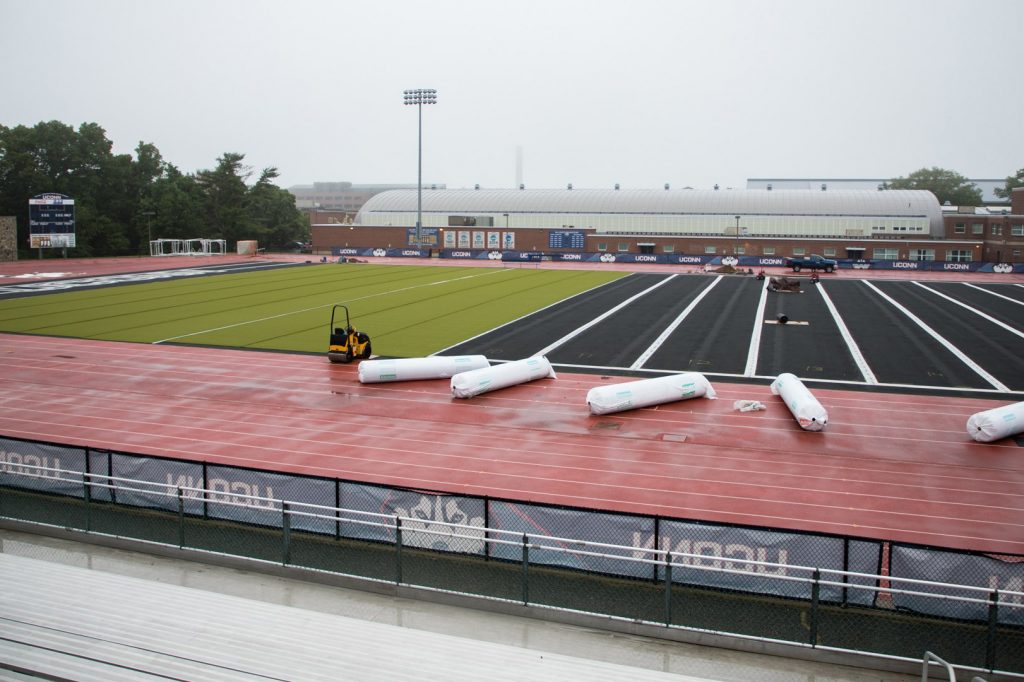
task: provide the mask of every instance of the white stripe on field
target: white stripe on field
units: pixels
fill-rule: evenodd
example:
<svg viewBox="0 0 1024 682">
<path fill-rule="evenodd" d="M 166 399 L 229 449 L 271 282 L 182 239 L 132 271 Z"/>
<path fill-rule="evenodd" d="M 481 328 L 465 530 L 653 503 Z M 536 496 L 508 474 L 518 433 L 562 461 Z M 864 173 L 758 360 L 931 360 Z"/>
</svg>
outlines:
<svg viewBox="0 0 1024 682">
<path fill-rule="evenodd" d="M 645 290 L 636 294 L 594 319 L 545 347 L 533 354 L 535 356 L 543 356 L 579 335 L 588 329 L 598 324 L 613 314 L 636 300 L 667 283 L 679 275 L 673 274 Z"/>
<path fill-rule="evenodd" d="M 1024 339 L 1024 333 L 1000 321 L 985 313 L 975 309 L 971 306 L 933 289 L 919 282 L 915 281 L 912 283 L 938 296 L 975 314 Z"/>
<path fill-rule="evenodd" d="M 1003 299 L 1016 304 L 1020 305 L 1024 305 L 1024 302 L 1012 298 L 989 290 L 970 283 L 964 282 L 965 285 L 983 292 Z"/>
<path fill-rule="evenodd" d="M 751 377 L 755 375 L 759 354 L 760 341 L 764 322 L 763 318 L 765 309 L 768 290 L 767 281 L 762 289 L 757 309 L 755 313 L 751 338 L 748 350 L 747 362 L 744 372 L 744 376 Z"/>
<path fill-rule="evenodd" d="M 853 337 L 832 301 L 826 292 L 824 283 L 819 283 L 818 289 L 826 305 L 833 317 L 843 339 L 846 344 L 848 349 L 863 377 L 867 384 L 878 384 L 877 378 L 871 369 Z"/>
<path fill-rule="evenodd" d="M 630 367 L 630 369 L 637 369 L 642 367 L 650 358 L 664 343 L 706 295 L 723 279 L 724 275 L 720 275 L 715 279 L 701 292 L 680 314 L 636 360 Z"/>
<path fill-rule="evenodd" d="M 870 282 L 862 279 L 863 283 L 899 310 L 924 331 L 957 357 L 962 362 L 995 388 L 1001 391 L 1010 392 L 1009 388 L 1000 382 L 949 341 L 940 335 L 923 321 L 902 305 L 880 290 Z"/>
</svg>

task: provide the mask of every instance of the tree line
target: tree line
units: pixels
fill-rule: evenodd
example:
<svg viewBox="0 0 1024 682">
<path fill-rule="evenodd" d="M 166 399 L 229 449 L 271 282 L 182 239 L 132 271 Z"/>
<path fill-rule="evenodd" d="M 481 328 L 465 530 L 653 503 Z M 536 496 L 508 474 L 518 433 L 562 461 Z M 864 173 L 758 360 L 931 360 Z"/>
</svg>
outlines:
<svg viewBox="0 0 1024 682">
<path fill-rule="evenodd" d="M 290 193 L 273 183 L 278 176 L 277 168 L 264 168 L 251 185 L 253 170 L 244 164 L 244 154 L 229 152 L 216 159 L 216 167 L 187 175 L 163 159 L 155 144 L 140 141 L 133 154 L 115 154 L 103 128 L 95 123 L 83 123 L 77 129 L 56 120 L 31 126 L 0 127 L 0 214 L 17 216 L 18 250 L 28 255 L 28 199 L 39 194 L 57 192 L 76 199 L 76 256 L 103 256 L 147 254 L 151 238 L 189 239 L 198 237 L 227 240 L 230 248 L 240 239 L 253 239 L 271 248 L 309 239 L 309 226 Z M 887 182 L 885 188 L 931 190 L 941 204 L 982 205 L 982 191 L 968 179 L 951 169 L 925 168 Z M 1005 188 L 996 188 L 996 195 L 1008 199 L 1013 188 L 1024 186 L 1024 167 L 1006 178 Z"/>
<path fill-rule="evenodd" d="M 81 257 L 149 254 L 149 239 L 164 238 L 180 239 L 203 238 L 227 240 L 230 249 L 239 240 L 253 239 L 270 248 L 308 239 L 309 223 L 295 205 L 294 196 L 273 183 L 278 176 L 277 168 L 264 168 L 252 183 L 253 170 L 244 164 L 245 154 L 227 152 L 217 159 L 214 168 L 190 174 L 165 161 L 154 144 L 140 141 L 133 154 L 114 154 L 105 130 L 96 123 L 83 123 L 77 129 L 56 120 L 30 126 L 0 127 L 0 215 L 14 215 L 17 219 L 17 245 L 22 256 L 29 253 L 28 200 L 36 195 L 53 192 L 67 195 L 75 199 L 76 245 L 68 254 Z"/>
</svg>

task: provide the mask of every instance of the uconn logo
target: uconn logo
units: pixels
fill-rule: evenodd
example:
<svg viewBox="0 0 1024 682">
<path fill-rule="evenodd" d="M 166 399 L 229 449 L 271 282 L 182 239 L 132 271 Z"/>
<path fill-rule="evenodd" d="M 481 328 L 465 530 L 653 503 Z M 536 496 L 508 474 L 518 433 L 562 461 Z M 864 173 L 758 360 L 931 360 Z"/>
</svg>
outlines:
<svg viewBox="0 0 1024 682">
<path fill-rule="evenodd" d="M 969 264 L 963 263 L 946 263 L 943 265 L 943 269 L 946 270 L 969 271 L 970 269 Z"/>
</svg>

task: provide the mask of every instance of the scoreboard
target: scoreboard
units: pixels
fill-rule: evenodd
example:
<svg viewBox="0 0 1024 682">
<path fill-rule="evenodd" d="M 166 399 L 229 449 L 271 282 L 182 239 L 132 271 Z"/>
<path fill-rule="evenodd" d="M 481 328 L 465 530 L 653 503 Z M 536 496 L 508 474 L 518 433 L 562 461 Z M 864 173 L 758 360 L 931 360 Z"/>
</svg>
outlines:
<svg viewBox="0 0 1024 682">
<path fill-rule="evenodd" d="M 58 193 L 49 193 L 35 196 L 29 200 L 29 224 L 30 248 L 73 248 L 76 244 L 74 199 Z"/>
<path fill-rule="evenodd" d="M 579 249 L 581 250 L 585 248 L 585 233 L 581 231 L 554 230 L 549 232 L 549 248 L 560 249 Z"/>
</svg>

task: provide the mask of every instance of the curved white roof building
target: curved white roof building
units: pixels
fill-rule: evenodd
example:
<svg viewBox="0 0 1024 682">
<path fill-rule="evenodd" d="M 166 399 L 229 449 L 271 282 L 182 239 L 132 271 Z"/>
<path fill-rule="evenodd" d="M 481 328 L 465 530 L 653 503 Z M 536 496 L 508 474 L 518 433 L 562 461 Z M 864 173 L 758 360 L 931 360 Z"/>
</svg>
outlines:
<svg viewBox="0 0 1024 682">
<path fill-rule="evenodd" d="M 741 234 L 753 237 L 828 237 L 913 236 L 942 238 L 943 232 L 942 210 L 935 196 L 927 191 L 912 190 L 786 191 L 756 190 L 699 191 L 695 190 L 529 189 L 474 190 L 424 190 L 422 194 L 422 224 L 427 227 L 446 227 L 460 225 L 552 229 L 594 229 L 598 234 L 688 236 L 735 234 L 738 225 Z M 410 226 L 416 224 L 417 190 L 393 190 L 373 196 L 358 213 L 355 224 L 366 226 Z"/>
</svg>

